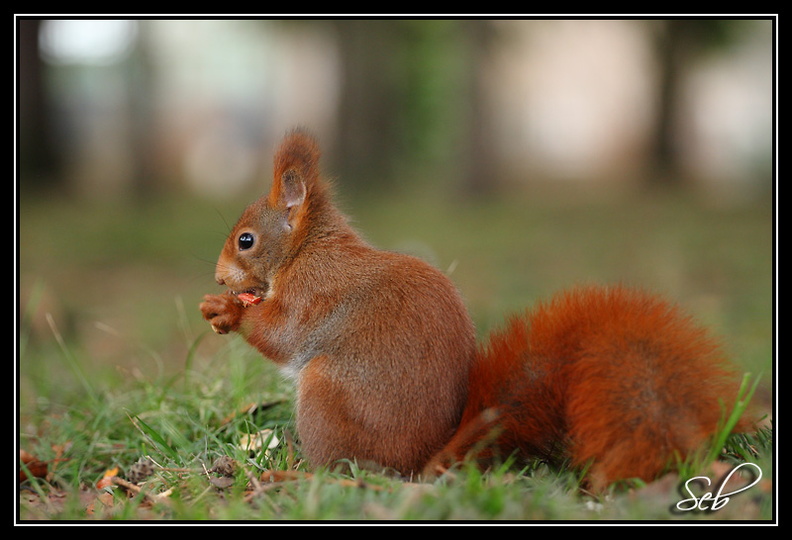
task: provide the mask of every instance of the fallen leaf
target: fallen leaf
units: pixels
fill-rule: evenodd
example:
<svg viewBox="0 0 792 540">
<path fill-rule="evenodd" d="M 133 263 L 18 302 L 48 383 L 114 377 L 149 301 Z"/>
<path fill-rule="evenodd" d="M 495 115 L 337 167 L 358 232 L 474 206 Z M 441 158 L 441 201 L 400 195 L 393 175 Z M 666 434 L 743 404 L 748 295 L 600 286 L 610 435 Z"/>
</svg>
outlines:
<svg viewBox="0 0 792 540">
<path fill-rule="evenodd" d="M 46 476 L 48 472 L 47 462 L 41 461 L 31 454 L 20 448 L 20 483 L 25 481 L 28 477 L 28 473 L 34 477 L 38 478 L 42 478 Z"/>
<path fill-rule="evenodd" d="M 97 489 L 103 489 L 113 484 L 112 478 L 118 475 L 119 469 L 120 468 L 116 467 L 111 469 L 106 470 L 102 477 L 96 484 Z"/>
<path fill-rule="evenodd" d="M 89 515 L 96 515 L 98 511 L 102 511 L 113 507 L 115 500 L 112 493 L 104 491 L 87 504 L 86 509 L 86 513 Z M 97 508 L 96 504 L 99 503 L 101 507 Z"/>
<path fill-rule="evenodd" d="M 234 484 L 234 478 L 228 477 L 222 476 L 224 477 L 209 477 L 209 482 L 214 486 L 219 489 L 226 489 Z"/>
</svg>

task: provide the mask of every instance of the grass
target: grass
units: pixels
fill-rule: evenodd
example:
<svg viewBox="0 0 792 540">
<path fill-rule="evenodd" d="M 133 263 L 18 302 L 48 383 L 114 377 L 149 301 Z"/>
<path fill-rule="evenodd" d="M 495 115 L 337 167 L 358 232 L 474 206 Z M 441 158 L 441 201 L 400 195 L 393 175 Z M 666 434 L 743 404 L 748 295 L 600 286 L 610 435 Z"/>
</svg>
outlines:
<svg viewBox="0 0 792 540">
<path fill-rule="evenodd" d="M 579 472 L 533 463 L 522 469 L 511 463 L 485 473 L 464 467 L 430 484 L 409 482 L 353 468 L 351 473 L 306 470 L 301 464 L 292 415 L 293 390 L 270 365 L 236 337 L 212 335 L 196 310 L 201 294 L 214 291 L 213 263 L 228 226 L 243 206 L 234 200 L 219 207 L 199 201 L 166 198 L 138 206 L 23 199 L 20 210 L 18 428 L 19 446 L 47 465 L 47 475 L 20 483 L 19 518 L 26 521 L 140 520 L 405 521 L 481 521 L 766 520 L 774 517 L 772 431 L 727 439 L 724 461 L 756 461 L 762 469 L 763 481 L 716 512 L 673 513 L 672 506 L 682 498 L 677 478 L 670 476 L 648 485 L 633 485 L 598 498 L 580 489 Z M 414 251 L 449 272 L 464 294 L 482 335 L 501 322 L 505 315 L 578 281 L 624 281 L 643 284 L 673 297 L 723 338 L 741 370 L 763 374 L 752 400 L 769 407 L 772 388 L 772 258 L 771 219 L 767 204 L 715 208 L 679 194 L 619 201 L 605 199 L 563 203 L 547 199 L 469 202 L 413 195 L 374 201 L 349 199 L 344 206 L 367 237 L 382 248 Z M 154 464 L 141 492 L 117 482 L 101 489 L 95 486 L 114 468 L 123 480 L 142 457 Z M 242 444 L 246 436 L 271 429 L 281 442 L 268 453 L 247 451 Z M 210 470 L 220 458 L 236 465 L 228 476 Z M 273 482 L 261 478 L 263 470 L 296 471 Z"/>
<path fill-rule="evenodd" d="M 485 473 L 465 467 L 431 484 L 408 482 L 353 468 L 348 475 L 325 470 L 311 474 L 299 464 L 299 451 L 288 443 L 292 427 L 291 396 L 283 393 L 279 375 L 235 338 L 211 360 L 178 380 L 141 379 L 124 382 L 97 400 L 87 397 L 48 411 L 37 422 L 38 434 L 24 433 L 20 444 L 43 461 L 65 458 L 51 465 L 49 477 L 29 480 L 21 494 L 20 512 L 22 520 L 271 520 L 275 521 L 448 520 L 484 521 L 497 520 L 665 520 L 675 517 L 689 520 L 734 519 L 769 519 L 772 499 L 765 486 L 755 497 L 737 500 L 720 514 L 697 513 L 684 516 L 670 516 L 667 509 L 680 498 L 674 483 L 615 492 L 605 499 L 586 494 L 580 487 L 576 471 L 552 469 L 538 462 L 523 470 L 507 465 Z M 117 486 L 101 489 L 95 487 L 106 471 L 118 467 L 123 478 L 141 457 L 154 462 L 154 474 L 146 479 L 144 493 L 130 492 Z M 269 454 L 247 452 L 240 442 L 245 435 L 272 428 L 284 443 Z M 760 465 L 766 476 L 772 473 L 770 441 L 744 438 L 729 443 L 729 448 L 747 448 L 749 444 L 761 451 Z M 218 475 L 208 472 L 218 459 L 228 457 L 236 464 L 229 484 L 215 485 Z M 263 471 L 299 471 L 271 483 L 261 478 Z M 260 407 L 250 408 L 249 398 Z"/>
</svg>

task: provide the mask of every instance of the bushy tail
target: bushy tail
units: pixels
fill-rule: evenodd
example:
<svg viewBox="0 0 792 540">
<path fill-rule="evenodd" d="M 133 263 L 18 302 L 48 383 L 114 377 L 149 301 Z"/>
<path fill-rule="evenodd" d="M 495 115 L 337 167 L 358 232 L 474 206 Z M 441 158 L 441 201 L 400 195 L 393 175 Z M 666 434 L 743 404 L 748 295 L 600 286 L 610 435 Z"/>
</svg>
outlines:
<svg viewBox="0 0 792 540">
<path fill-rule="evenodd" d="M 609 288 L 593 287 L 568 291 L 520 317 L 512 319 L 504 330 L 494 333 L 487 344 L 481 348 L 470 376 L 469 400 L 458 432 L 430 465 L 436 469 L 473 453 L 482 458 L 490 458 L 497 452 L 504 457 L 517 450 L 522 456 L 548 459 L 569 458 L 576 467 L 590 467 L 588 477 L 593 487 L 603 487 L 619 479 L 638 478 L 650 480 L 658 476 L 675 457 L 683 458 L 697 449 L 714 434 L 730 412 L 740 384 L 735 373 L 725 360 L 716 341 L 676 307 L 655 296 L 622 287 Z"/>
</svg>

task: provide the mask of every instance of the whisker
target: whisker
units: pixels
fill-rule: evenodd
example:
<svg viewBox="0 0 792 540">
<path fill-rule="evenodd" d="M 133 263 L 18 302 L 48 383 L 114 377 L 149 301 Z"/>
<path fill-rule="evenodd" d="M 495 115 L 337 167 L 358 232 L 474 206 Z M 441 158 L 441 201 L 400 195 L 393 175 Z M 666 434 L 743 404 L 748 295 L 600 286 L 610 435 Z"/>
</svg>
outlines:
<svg viewBox="0 0 792 540">
<path fill-rule="evenodd" d="M 219 208 L 215 207 L 214 209 L 217 214 L 225 226 L 227 231 L 228 231 L 225 236 L 226 238 L 230 232 L 232 228 L 228 223 L 226 219 L 220 211 Z"/>
</svg>

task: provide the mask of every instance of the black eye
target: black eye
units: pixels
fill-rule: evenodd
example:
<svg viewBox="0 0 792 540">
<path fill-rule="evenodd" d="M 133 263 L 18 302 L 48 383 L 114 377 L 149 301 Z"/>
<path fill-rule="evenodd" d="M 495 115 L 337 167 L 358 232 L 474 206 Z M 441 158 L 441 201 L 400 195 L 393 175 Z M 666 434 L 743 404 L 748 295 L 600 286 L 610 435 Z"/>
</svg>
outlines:
<svg viewBox="0 0 792 540">
<path fill-rule="evenodd" d="M 239 235 L 238 242 L 238 246 L 240 250 L 245 250 L 250 249 L 253 245 L 255 240 L 253 235 L 249 232 L 245 232 Z"/>
</svg>

